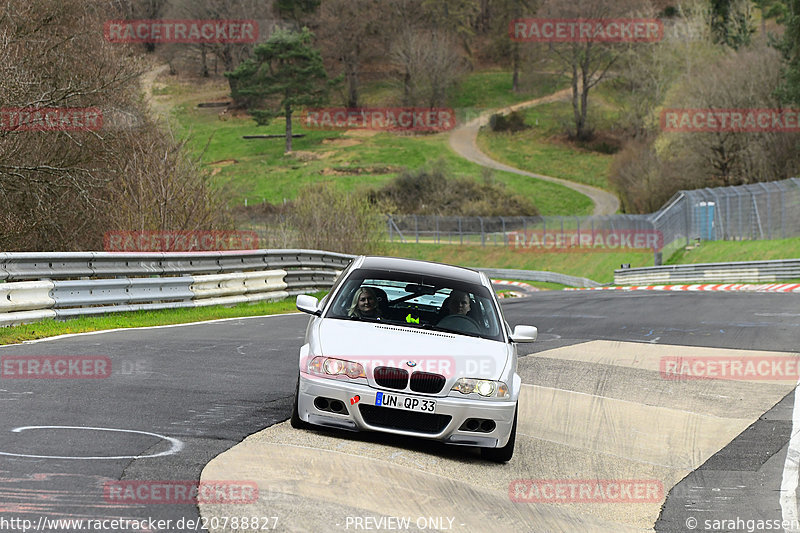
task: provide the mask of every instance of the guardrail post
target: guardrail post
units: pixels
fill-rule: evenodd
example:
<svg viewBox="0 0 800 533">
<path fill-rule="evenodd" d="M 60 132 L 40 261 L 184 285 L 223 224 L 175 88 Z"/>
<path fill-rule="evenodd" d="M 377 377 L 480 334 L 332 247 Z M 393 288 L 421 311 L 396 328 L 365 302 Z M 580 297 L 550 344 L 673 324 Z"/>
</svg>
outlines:
<svg viewBox="0 0 800 533">
<path fill-rule="evenodd" d="M 485 238 L 484 225 L 482 217 L 478 217 L 479 223 L 480 223 L 481 239 L 481 245 L 485 247 Z"/>
</svg>

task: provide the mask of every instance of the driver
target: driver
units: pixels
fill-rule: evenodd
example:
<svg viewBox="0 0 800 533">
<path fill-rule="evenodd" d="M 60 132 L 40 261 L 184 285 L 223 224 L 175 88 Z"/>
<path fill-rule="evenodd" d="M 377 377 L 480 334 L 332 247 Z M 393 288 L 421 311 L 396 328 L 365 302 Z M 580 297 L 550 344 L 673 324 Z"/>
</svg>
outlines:
<svg viewBox="0 0 800 533">
<path fill-rule="evenodd" d="M 449 297 L 448 310 L 451 315 L 467 315 L 471 309 L 470 304 L 470 300 L 468 294 L 462 291 L 453 290 Z"/>
<path fill-rule="evenodd" d="M 357 317 L 380 318 L 380 311 L 378 307 L 378 299 L 375 291 L 368 287 L 361 287 L 355 294 L 351 305 L 348 310 L 348 316 L 353 317 Z"/>
</svg>

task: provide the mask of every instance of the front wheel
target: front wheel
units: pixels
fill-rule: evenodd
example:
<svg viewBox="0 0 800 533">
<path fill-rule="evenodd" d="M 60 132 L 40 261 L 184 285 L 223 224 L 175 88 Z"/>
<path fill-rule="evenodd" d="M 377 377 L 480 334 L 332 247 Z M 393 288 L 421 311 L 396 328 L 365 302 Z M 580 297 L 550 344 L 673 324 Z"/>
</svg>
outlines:
<svg viewBox="0 0 800 533">
<path fill-rule="evenodd" d="M 515 414 L 509 439 L 506 445 L 500 448 L 481 448 L 481 455 L 483 459 L 499 463 L 504 463 L 509 461 L 512 457 L 514 452 L 516 431 L 517 425 L 518 408 L 515 408 Z"/>
<path fill-rule="evenodd" d="M 299 386 L 300 376 L 298 376 L 294 399 L 292 414 L 290 420 L 290 424 L 293 428 L 298 429 L 305 429 L 308 427 L 308 423 L 303 421 L 299 416 L 298 408 L 299 394 Z"/>
</svg>

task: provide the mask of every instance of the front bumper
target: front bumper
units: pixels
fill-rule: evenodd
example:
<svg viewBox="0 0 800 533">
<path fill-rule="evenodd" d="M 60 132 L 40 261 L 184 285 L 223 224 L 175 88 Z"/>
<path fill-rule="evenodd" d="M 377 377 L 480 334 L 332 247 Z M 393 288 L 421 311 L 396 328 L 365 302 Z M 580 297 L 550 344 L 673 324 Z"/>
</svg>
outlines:
<svg viewBox="0 0 800 533">
<path fill-rule="evenodd" d="M 322 378 L 301 373 L 298 397 L 298 414 L 301 419 L 312 424 L 356 431 L 376 431 L 431 439 L 451 444 L 485 447 L 501 447 L 507 444 L 513 424 L 516 402 L 502 401 L 478 400 L 448 396 L 444 397 L 416 394 L 388 389 L 377 390 L 365 384 Z M 378 392 L 436 401 L 435 415 L 412 414 L 408 411 L 375 406 L 375 399 Z M 484 419 L 494 421 L 495 427 L 491 432 L 460 429 L 467 419 Z M 342 402 L 345 412 L 339 413 L 319 409 L 315 402 L 318 397 Z M 405 426 L 414 426 L 416 421 L 420 421 L 419 428 L 407 427 L 403 429 L 393 427 L 392 418 L 402 419 Z M 356 395 L 361 399 L 355 403 L 350 402 Z M 369 423 L 365 418 L 366 412 Z"/>
</svg>

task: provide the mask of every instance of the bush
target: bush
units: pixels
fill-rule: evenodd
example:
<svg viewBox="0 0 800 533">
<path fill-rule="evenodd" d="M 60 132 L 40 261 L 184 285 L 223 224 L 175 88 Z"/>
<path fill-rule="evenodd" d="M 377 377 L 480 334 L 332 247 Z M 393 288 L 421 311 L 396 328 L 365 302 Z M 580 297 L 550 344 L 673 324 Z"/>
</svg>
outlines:
<svg viewBox="0 0 800 533">
<path fill-rule="evenodd" d="M 394 207 L 393 214 L 422 214 L 448 216 L 533 216 L 538 215 L 538 210 L 529 200 L 509 193 L 501 183 L 494 182 L 488 175 L 481 182 L 464 178 L 448 178 L 440 164 L 430 170 L 421 169 L 416 172 L 406 171 L 381 189 L 370 194 L 370 200 Z"/>
<path fill-rule="evenodd" d="M 302 189 L 288 218 L 298 246 L 305 248 L 355 254 L 380 254 L 386 238 L 386 224 L 381 205 L 370 202 L 364 194 L 355 194 L 337 189 L 330 183 L 316 183 Z"/>
<path fill-rule="evenodd" d="M 490 117 L 490 126 L 493 132 L 516 132 L 525 130 L 530 128 L 530 126 L 526 125 L 524 120 L 524 116 L 520 111 L 515 111 L 507 115 L 499 114 L 495 114 Z"/>
</svg>

